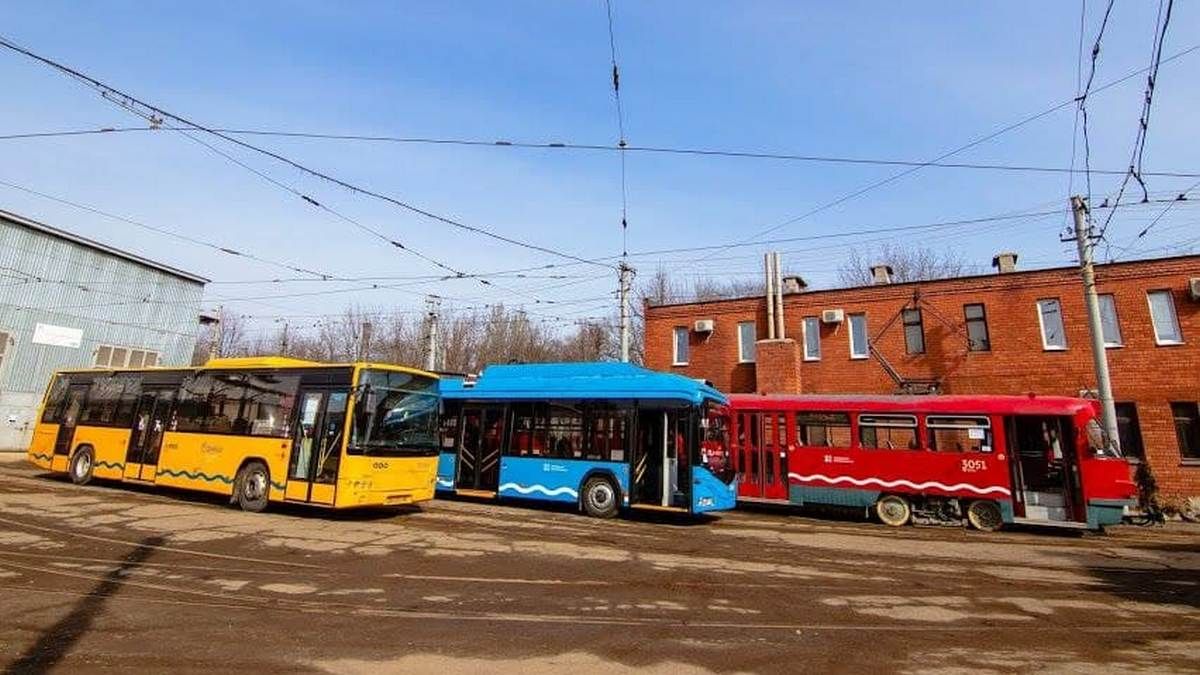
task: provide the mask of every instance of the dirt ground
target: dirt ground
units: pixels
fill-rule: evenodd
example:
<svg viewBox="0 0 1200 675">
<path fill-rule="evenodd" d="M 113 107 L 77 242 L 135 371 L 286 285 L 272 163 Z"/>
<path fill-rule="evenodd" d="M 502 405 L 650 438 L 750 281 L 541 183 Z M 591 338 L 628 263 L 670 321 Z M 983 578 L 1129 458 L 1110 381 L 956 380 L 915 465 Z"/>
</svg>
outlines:
<svg viewBox="0 0 1200 675">
<path fill-rule="evenodd" d="M 978 533 L 952 528 L 888 528 L 870 523 L 767 511 L 737 512 L 702 520 L 639 517 L 598 522 L 565 510 L 439 500 L 414 510 L 335 514 L 297 507 L 246 515 L 208 497 L 105 485 L 78 487 L 42 475 L 20 463 L 0 463 L 0 662 L 9 672 L 78 671 L 186 672 L 237 667 L 248 671 L 358 673 L 436 672 L 445 675 L 505 669 L 533 673 L 572 671 L 670 673 L 844 671 L 958 674 L 1000 672 L 1200 672 L 1200 529 L 1116 527 L 1104 536 L 1024 532 Z"/>
</svg>

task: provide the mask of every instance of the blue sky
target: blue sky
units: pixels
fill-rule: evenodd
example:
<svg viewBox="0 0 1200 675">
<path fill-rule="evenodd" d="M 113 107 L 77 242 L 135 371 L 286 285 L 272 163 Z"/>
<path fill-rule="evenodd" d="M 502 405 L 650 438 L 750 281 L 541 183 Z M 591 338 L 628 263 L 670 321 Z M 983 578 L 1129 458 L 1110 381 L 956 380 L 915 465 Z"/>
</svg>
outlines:
<svg viewBox="0 0 1200 675">
<path fill-rule="evenodd" d="M 618 134 L 609 80 L 608 34 L 603 2 L 174 3 L 6 2 L 0 13 L 4 36 L 174 112 L 214 126 L 384 135 L 612 144 Z M 1075 95 L 1080 6 L 1078 2 L 881 3 L 713 2 L 613 2 L 629 143 L 923 161 Z M 348 226 L 171 131 L 2 142 L 1 180 L 308 268 L 355 276 L 432 274 L 437 270 Z M 615 153 L 257 138 L 255 142 L 351 181 L 497 232 L 590 258 L 620 253 L 620 165 Z M 628 154 L 629 248 L 632 252 L 738 241 L 895 172 L 897 168 Z M 774 232 L 781 238 L 1065 207 L 1067 175 L 927 169 Z M 356 283 L 213 284 L 206 301 L 252 315 L 300 317 L 338 311 L 348 303 L 377 308 L 417 308 L 426 292 L 458 299 L 450 305 L 555 300 L 561 306 L 531 311 L 569 318 L 609 313 L 615 277 L 596 267 L 570 266 L 554 270 L 572 279 L 505 279 L 490 288 L 468 280 L 313 296 L 268 298 L 300 292 L 362 287 Z M 462 232 L 309 178 L 276 163 L 235 151 L 239 158 L 346 214 L 463 270 L 481 271 L 566 262 Z M 0 72 L 8 96 L 0 111 L 0 134 L 135 125 L 139 120 L 44 66 L 4 52 Z M 0 185 L 0 206 L 225 282 L 280 277 L 279 269 L 229 257 Z M 1195 134 L 1197 52 L 1162 67 L 1146 153 L 1146 170 L 1200 171 L 1200 145 Z M 1026 266 L 1066 264 L 1070 250 L 1057 240 L 1066 216 L 931 231 L 920 240 L 933 248 L 954 248 L 985 267 L 996 250 L 1015 248 Z M 1071 106 L 955 157 L 959 160 L 1068 167 L 1075 114 Z M 1090 103 L 1093 168 L 1126 167 L 1140 110 L 1144 77 L 1095 95 Z M 1148 65 L 1158 3 L 1118 0 L 1104 42 L 1095 82 L 1101 84 Z M 683 277 L 756 276 L 763 246 L 736 248 L 697 261 L 698 254 L 637 256 L 632 261 L 644 276 L 661 266 Z M 819 286 L 830 284 L 848 247 L 879 244 L 879 240 L 781 244 L 787 267 Z M 1197 236 L 1194 207 L 1171 211 L 1139 245 L 1149 252 L 1175 250 Z M 1168 55 L 1200 42 L 1200 4 L 1177 2 L 1164 51 Z M 1123 245 L 1158 211 L 1142 207 L 1115 218 L 1110 239 Z M 1096 33 L 1104 3 L 1092 0 L 1087 9 L 1086 49 Z M 1151 192 L 1181 191 L 1197 179 L 1154 178 Z M 1093 177 L 1097 196 L 1113 191 L 1119 177 Z"/>
</svg>

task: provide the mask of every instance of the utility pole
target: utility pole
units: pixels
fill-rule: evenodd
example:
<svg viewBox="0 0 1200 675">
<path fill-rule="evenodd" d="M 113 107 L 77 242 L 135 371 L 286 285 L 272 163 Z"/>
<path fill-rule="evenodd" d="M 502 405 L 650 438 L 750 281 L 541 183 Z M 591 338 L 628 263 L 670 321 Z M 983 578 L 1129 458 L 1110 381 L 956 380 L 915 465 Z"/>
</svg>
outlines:
<svg viewBox="0 0 1200 675">
<path fill-rule="evenodd" d="M 219 305 L 217 309 L 217 319 L 213 339 L 213 344 L 210 350 L 212 354 L 210 358 L 221 358 L 223 346 L 224 328 L 224 322 L 225 316 L 223 310 L 223 305 Z"/>
<path fill-rule="evenodd" d="M 426 298 L 427 313 L 426 320 L 425 370 L 432 372 L 438 370 L 438 329 L 440 300 L 438 296 L 431 295 Z"/>
<path fill-rule="evenodd" d="M 1091 237 L 1087 205 L 1081 196 L 1073 196 L 1070 200 L 1074 218 L 1074 236 L 1077 247 L 1085 301 L 1097 386 L 1102 408 L 1102 418 L 1105 434 L 1112 447 L 1120 449 L 1118 429 L 1103 332 L 1101 313 L 1096 289 L 1093 259 L 1094 242 Z"/>
<path fill-rule="evenodd" d="M 280 344 L 280 354 L 286 356 L 288 352 L 289 338 L 289 322 L 285 319 L 283 322 L 283 326 L 281 331 Z"/>
<path fill-rule="evenodd" d="M 620 360 L 625 363 L 630 361 L 631 324 L 630 297 L 635 270 L 624 261 L 619 264 L 620 329 Z"/>
<path fill-rule="evenodd" d="M 367 361 L 370 357 L 370 343 L 372 328 L 371 322 L 363 320 L 361 324 L 360 331 L 359 352 L 358 361 Z"/>
</svg>

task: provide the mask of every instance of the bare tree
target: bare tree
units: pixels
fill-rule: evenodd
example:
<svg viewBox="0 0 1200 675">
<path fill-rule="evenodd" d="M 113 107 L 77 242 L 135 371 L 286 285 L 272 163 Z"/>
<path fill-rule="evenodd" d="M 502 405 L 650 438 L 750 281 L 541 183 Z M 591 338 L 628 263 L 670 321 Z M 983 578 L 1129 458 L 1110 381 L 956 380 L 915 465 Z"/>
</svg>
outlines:
<svg viewBox="0 0 1200 675">
<path fill-rule="evenodd" d="M 876 248 L 865 251 L 853 247 L 837 271 L 839 287 L 850 287 L 870 285 L 873 280 L 871 269 L 874 265 L 885 264 L 893 269 L 893 281 L 904 282 L 959 277 L 969 273 L 969 265 L 959 251 L 951 249 L 939 251 L 916 244 L 909 245 L 886 243 Z"/>
</svg>

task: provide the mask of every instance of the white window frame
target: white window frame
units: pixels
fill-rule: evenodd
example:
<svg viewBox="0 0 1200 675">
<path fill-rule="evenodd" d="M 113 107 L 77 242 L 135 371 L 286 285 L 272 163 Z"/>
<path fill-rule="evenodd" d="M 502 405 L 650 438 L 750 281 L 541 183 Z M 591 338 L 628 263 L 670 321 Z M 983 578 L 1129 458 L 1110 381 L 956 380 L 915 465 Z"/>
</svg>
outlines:
<svg viewBox="0 0 1200 675">
<path fill-rule="evenodd" d="M 1069 345 L 1066 334 L 1065 319 L 1061 299 L 1056 297 L 1038 299 L 1035 304 L 1038 318 L 1039 329 L 1044 351 L 1066 351 Z M 1043 317 L 1042 303 L 1053 301 L 1057 305 L 1060 323 L 1062 327 L 1062 345 L 1052 345 L 1048 343 L 1047 338 L 1046 328 Z"/>
<path fill-rule="evenodd" d="M 690 335 L 687 327 L 683 326 L 675 326 L 672 331 L 672 366 L 684 366 L 688 365 L 690 356 Z M 683 341 L 685 354 L 681 361 L 679 351 L 681 331 L 683 334 Z"/>
<path fill-rule="evenodd" d="M 850 357 L 853 360 L 861 360 L 868 359 L 870 354 L 870 340 L 867 323 L 867 317 L 866 313 L 847 314 L 848 338 Z M 861 319 L 863 326 L 863 334 L 866 344 L 862 345 L 862 352 L 858 353 L 855 348 L 854 325 L 855 319 Z"/>
<path fill-rule="evenodd" d="M 108 369 L 129 368 L 129 359 L 133 352 L 142 352 L 143 364 L 134 368 L 138 369 L 161 366 L 162 355 L 159 351 L 146 348 L 134 347 L 106 344 L 98 344 L 93 354 L 93 368 Z M 112 365 L 112 353 L 119 349 L 124 351 L 123 363 L 116 365 Z M 103 364 L 97 362 L 101 349 L 109 349 L 109 356 L 108 363 Z M 154 366 L 145 366 L 144 362 L 147 355 L 154 355 Z"/>
<path fill-rule="evenodd" d="M 1182 330 L 1179 322 L 1178 313 L 1175 305 L 1173 293 L 1168 289 L 1156 289 L 1152 290 L 1148 290 L 1146 295 L 1151 321 L 1152 329 L 1154 333 L 1156 345 L 1163 346 L 1167 346 L 1184 344 Z M 1155 319 L 1153 302 L 1150 299 L 1155 295 L 1165 295 L 1169 303 L 1170 317 L 1174 327 L 1178 339 L 1162 339 L 1159 334 L 1157 323 Z"/>
<path fill-rule="evenodd" d="M 745 321 L 737 323 L 738 363 L 756 363 L 756 358 L 757 325 L 755 321 Z M 743 331 L 743 326 L 749 326 L 753 332 L 753 340 L 749 342 L 750 354 L 750 359 L 745 358 L 746 349 L 745 338 Z"/>
<path fill-rule="evenodd" d="M 801 325 L 802 329 L 803 349 L 803 361 L 821 361 L 820 317 L 810 316 L 808 317 L 803 317 Z M 810 322 L 815 336 L 815 354 L 810 353 L 808 340 L 810 331 Z"/>
<path fill-rule="evenodd" d="M 1102 337 L 1105 348 L 1118 348 L 1123 346 L 1123 336 L 1120 325 L 1119 316 L 1116 305 L 1115 295 L 1110 293 L 1098 294 L 1098 302 L 1100 310 L 1101 318 Z M 1104 321 L 1106 302 L 1106 298 L 1111 309 L 1113 323 L 1116 333 L 1115 340 L 1110 340 L 1108 335 L 1104 330 Z"/>
</svg>

